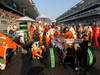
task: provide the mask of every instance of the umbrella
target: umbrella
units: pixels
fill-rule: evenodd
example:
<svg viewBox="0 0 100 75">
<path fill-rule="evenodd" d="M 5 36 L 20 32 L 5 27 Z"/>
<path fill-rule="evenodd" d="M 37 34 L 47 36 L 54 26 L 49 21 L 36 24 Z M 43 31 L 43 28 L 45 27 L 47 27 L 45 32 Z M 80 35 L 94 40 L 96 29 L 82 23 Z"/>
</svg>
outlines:
<svg viewBox="0 0 100 75">
<path fill-rule="evenodd" d="M 35 21 L 35 20 L 29 17 L 25 16 L 26 17 L 22 17 L 16 20 L 17 21 L 32 21 L 30 22 L 34 21 Z"/>
</svg>

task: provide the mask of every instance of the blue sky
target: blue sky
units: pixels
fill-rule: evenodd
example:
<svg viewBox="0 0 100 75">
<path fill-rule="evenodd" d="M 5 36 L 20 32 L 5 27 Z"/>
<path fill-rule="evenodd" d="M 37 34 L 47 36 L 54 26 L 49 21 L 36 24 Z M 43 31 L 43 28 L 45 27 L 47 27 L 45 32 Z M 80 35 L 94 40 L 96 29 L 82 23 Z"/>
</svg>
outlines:
<svg viewBox="0 0 100 75">
<path fill-rule="evenodd" d="M 41 14 L 48 17 L 53 20 L 55 19 L 63 13 L 72 7 L 79 2 L 83 0 L 33 0 L 36 4 L 36 6 L 38 9 L 40 13 Z"/>
</svg>

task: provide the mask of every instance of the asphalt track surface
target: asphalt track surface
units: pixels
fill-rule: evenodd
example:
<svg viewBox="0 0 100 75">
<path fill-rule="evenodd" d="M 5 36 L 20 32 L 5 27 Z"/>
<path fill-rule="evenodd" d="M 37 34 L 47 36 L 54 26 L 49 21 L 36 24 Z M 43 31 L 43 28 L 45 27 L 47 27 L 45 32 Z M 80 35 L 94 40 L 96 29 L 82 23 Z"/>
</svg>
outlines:
<svg viewBox="0 0 100 75">
<path fill-rule="evenodd" d="M 57 66 L 57 68 L 53 69 L 50 68 L 45 65 L 41 64 L 40 61 L 34 60 L 35 61 L 31 60 L 31 59 L 30 55 L 19 54 L 17 55 L 12 59 L 14 60 L 10 62 L 7 67 L 5 71 L 0 71 L 0 75 L 77 75 L 74 71 L 70 66 L 63 67 L 62 65 Z M 100 75 L 100 47 L 99 49 L 95 51 L 95 53 L 97 60 L 96 64 L 88 71 L 87 75 Z"/>
</svg>

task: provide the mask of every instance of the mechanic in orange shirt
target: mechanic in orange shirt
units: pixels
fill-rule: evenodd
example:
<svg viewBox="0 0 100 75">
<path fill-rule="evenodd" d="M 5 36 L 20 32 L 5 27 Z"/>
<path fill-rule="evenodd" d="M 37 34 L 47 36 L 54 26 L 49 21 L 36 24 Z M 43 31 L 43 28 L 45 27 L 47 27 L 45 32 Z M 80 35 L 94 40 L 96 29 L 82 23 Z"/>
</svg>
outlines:
<svg viewBox="0 0 100 75">
<path fill-rule="evenodd" d="M 34 27 L 31 25 L 29 29 L 30 35 L 30 40 L 33 41 L 33 37 Z"/>
<path fill-rule="evenodd" d="M 43 44 L 43 32 L 40 32 L 39 35 L 39 40 L 40 44 Z"/>
<path fill-rule="evenodd" d="M 70 31 L 69 30 L 67 27 L 64 37 L 65 35 L 65 38 L 72 39 L 74 39 L 73 33 Z"/>
<path fill-rule="evenodd" d="M 100 35 L 100 28 L 98 24 L 93 28 L 93 34 L 94 38 L 93 36 L 94 40 L 94 41 L 93 45 L 96 47 L 94 48 L 98 48 L 98 45 L 99 47 L 98 39 Z"/>
<path fill-rule="evenodd" d="M 47 32 L 45 38 L 47 47 L 50 43 L 50 36 L 49 32 Z"/>
<path fill-rule="evenodd" d="M 32 57 L 33 59 L 38 57 L 42 57 L 42 49 L 37 45 L 40 43 L 35 43 L 33 44 L 32 53 Z"/>
</svg>

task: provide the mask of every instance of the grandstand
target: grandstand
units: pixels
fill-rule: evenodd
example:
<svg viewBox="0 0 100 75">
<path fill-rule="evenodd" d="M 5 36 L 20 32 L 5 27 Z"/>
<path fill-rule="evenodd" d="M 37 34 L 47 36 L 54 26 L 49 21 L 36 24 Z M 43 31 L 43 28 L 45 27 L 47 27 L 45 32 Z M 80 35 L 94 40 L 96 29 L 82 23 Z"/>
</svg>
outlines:
<svg viewBox="0 0 100 75">
<path fill-rule="evenodd" d="M 2 31 L 6 31 L 7 27 L 11 22 L 15 22 L 15 20 L 23 16 L 27 16 L 33 18 L 34 19 L 39 16 L 39 13 L 36 7 L 34 2 L 31 0 L 0 0 L 0 33 Z"/>
<path fill-rule="evenodd" d="M 100 0 L 83 0 L 77 4 L 69 10 L 64 13 L 57 18 L 56 20 L 58 24 L 74 24 L 72 23 L 76 24 L 80 24 L 78 23 L 85 24 L 94 24 L 99 23 L 100 25 Z"/>
</svg>

